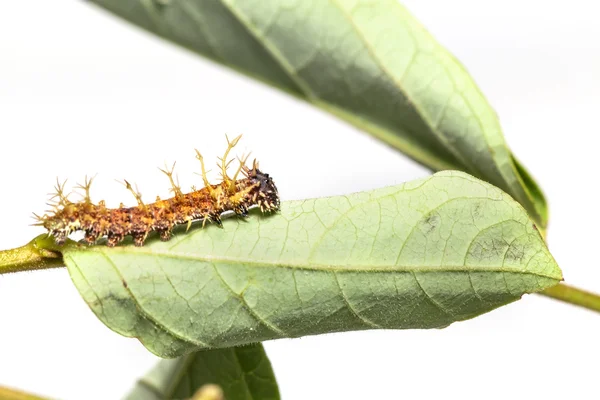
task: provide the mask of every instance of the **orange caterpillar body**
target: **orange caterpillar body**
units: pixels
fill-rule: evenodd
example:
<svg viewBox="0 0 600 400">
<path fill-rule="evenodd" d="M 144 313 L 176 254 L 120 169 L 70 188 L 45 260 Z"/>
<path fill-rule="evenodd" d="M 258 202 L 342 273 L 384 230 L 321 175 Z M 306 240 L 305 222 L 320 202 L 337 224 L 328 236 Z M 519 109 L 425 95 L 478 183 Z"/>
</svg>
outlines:
<svg viewBox="0 0 600 400">
<path fill-rule="evenodd" d="M 128 235 L 132 236 L 135 246 L 142 246 L 150 232 L 157 231 L 163 241 L 169 240 L 175 225 L 188 223 L 188 228 L 194 220 L 210 221 L 221 225 L 221 214 L 230 210 L 241 216 L 246 216 L 249 208 L 257 206 L 264 212 L 278 211 L 280 203 L 277 188 L 269 175 L 260 171 L 255 160 L 251 169 L 244 164 L 247 158 L 239 161 L 239 166 L 233 178 L 229 178 L 226 171 L 229 164 L 227 160 L 228 153 L 239 141 L 240 137 L 228 142 L 228 147 L 220 164 L 223 180 L 219 185 L 209 185 L 202 156 L 196 151 L 198 159 L 201 163 L 204 188 L 184 194 L 174 181 L 172 171 L 162 170 L 169 178 L 175 197 L 165 200 L 158 200 L 151 204 L 144 204 L 139 193 L 134 191 L 129 183 L 125 181 L 126 186 L 134 195 L 138 203 L 135 207 L 111 209 L 106 207 L 103 200 L 96 205 L 91 202 L 89 192 L 91 180 L 79 187 L 85 190 L 84 200 L 80 202 L 71 202 L 64 194 L 64 186 L 57 185 L 56 194 L 52 197 L 58 199 L 51 212 L 40 217 L 36 216 L 38 224 L 47 229 L 59 245 L 64 243 L 69 234 L 75 231 L 85 231 L 85 243 L 94 244 L 98 238 L 106 236 L 109 248 L 115 246 Z M 245 176 L 241 179 L 237 179 L 240 173 Z"/>
</svg>

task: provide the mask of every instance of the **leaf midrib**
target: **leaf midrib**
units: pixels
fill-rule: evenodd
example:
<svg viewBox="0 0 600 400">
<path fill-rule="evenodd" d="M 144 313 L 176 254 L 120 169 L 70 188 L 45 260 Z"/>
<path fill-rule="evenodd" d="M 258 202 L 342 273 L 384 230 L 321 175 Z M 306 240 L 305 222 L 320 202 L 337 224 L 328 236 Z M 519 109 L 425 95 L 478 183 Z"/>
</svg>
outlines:
<svg viewBox="0 0 600 400">
<path fill-rule="evenodd" d="M 352 267 L 311 263 L 310 265 L 300 262 L 262 260 L 217 256 L 201 256 L 189 253 L 158 251 L 145 248 L 125 248 L 121 249 L 117 247 L 107 251 L 96 248 L 91 248 L 79 253 L 77 250 L 66 251 L 80 254 L 91 253 L 98 253 L 110 259 L 112 254 L 131 255 L 141 255 L 211 263 L 248 265 L 261 268 L 280 268 L 311 271 L 342 272 L 362 272 L 366 273 L 379 272 L 436 272 L 440 273 L 449 272 L 487 272 L 494 273 L 498 272 L 531 275 L 557 280 L 557 277 L 539 272 L 531 271 L 522 271 L 506 267 L 494 267 L 444 266 L 425 265 L 421 266 L 398 265 L 390 266 L 356 265 Z"/>
</svg>

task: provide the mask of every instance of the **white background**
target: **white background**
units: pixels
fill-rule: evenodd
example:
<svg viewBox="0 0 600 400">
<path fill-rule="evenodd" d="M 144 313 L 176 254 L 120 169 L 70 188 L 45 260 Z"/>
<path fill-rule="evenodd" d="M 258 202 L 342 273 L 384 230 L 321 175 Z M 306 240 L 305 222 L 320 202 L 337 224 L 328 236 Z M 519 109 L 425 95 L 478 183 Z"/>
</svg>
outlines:
<svg viewBox="0 0 600 400">
<path fill-rule="evenodd" d="M 380 187 L 426 176 L 429 172 L 384 145 L 319 110 L 139 31 L 82 1 L 21 0 L 2 3 L 0 21 L 0 248 L 20 246 L 42 231 L 29 225 L 31 212 L 44 210 L 46 197 L 57 176 L 80 182 L 85 174 L 98 174 L 94 194 L 102 193 L 109 204 L 134 201 L 114 179 L 128 178 L 137 183 L 148 199 L 167 194 L 168 182 L 155 167 L 177 160 L 182 184 L 200 184 L 193 148 L 200 148 L 208 159 L 222 154 L 225 133 L 245 133 L 239 150 L 251 150 L 276 180 L 283 200 L 346 193 Z M 594 0 L 550 1 L 404 0 L 407 6 L 468 68 L 500 115 L 508 143 L 545 190 L 551 210 L 549 244 L 569 283 L 600 292 L 597 227 L 600 222 L 597 204 L 598 117 L 600 84 L 600 8 Z M 444 330 L 418 331 L 370 331 L 266 342 L 284 399 L 409 399 L 598 398 L 600 315 L 534 295 L 470 321 L 455 324 Z M 16 387 L 59 399 L 117 399 L 157 360 L 134 339 L 123 338 L 106 328 L 85 305 L 64 269 L 0 276 L 0 385 Z"/>
</svg>

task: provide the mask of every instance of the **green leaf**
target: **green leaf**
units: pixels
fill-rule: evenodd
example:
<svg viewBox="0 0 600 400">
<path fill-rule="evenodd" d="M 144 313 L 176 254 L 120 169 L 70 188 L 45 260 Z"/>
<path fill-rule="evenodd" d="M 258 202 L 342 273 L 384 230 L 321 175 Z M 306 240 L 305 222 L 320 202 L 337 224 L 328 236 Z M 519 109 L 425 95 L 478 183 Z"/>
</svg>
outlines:
<svg viewBox="0 0 600 400">
<path fill-rule="evenodd" d="M 504 190 L 525 207 L 540 229 L 545 229 L 547 222 L 547 206 L 540 188 L 513 156 L 506 143 L 496 114 L 462 65 L 444 48 L 395 0 L 322 0 L 315 2 L 295 0 L 93 0 L 93 2 L 146 29 L 237 70 L 291 93 L 328 111 L 383 140 L 433 170 L 457 169 L 483 179 Z"/>
<path fill-rule="evenodd" d="M 189 398 L 201 387 L 207 384 L 215 384 L 221 387 L 227 400 L 250 400 L 254 399 L 275 400 L 280 398 L 278 389 L 272 368 L 261 343 L 242 347 L 212 350 L 198 352 L 171 360 L 162 360 L 144 377 L 138 381 L 137 385 L 125 400 L 158 400 L 185 399 Z"/>
<path fill-rule="evenodd" d="M 124 335 L 138 338 L 149 350 L 162 357 L 173 357 L 199 349 L 230 347 L 272 339 L 293 337 L 339 331 L 370 329 L 438 328 L 473 317 L 518 299 L 525 293 L 538 291 L 556 284 L 562 279 L 560 271 L 535 227 L 521 206 L 499 189 L 461 172 L 448 171 L 438 173 L 429 178 L 391 187 L 343 196 L 282 203 L 282 210 L 278 215 L 264 216 L 254 210 L 247 219 L 227 218 L 223 227 L 197 225 L 186 234 L 183 226 L 169 242 L 160 242 L 153 236 L 143 248 L 128 245 L 111 248 L 101 245 L 89 247 L 72 243 L 64 247 L 63 256 L 75 285 L 91 308 L 108 327 Z"/>
</svg>

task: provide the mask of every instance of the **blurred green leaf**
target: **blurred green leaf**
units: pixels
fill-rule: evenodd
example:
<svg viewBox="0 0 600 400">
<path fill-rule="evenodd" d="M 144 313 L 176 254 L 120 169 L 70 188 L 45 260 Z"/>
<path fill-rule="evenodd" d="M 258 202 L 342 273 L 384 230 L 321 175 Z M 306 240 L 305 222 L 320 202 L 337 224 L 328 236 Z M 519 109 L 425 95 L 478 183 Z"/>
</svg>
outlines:
<svg viewBox="0 0 600 400">
<path fill-rule="evenodd" d="M 93 0 L 91 1 L 142 27 L 210 58 L 286 91 L 330 112 L 383 140 L 433 170 L 455 169 L 464 171 L 489 182 L 507 192 L 524 206 L 540 229 L 544 230 L 547 224 L 547 206 L 540 188 L 513 156 L 504 139 L 497 116 L 463 66 L 445 49 L 395 0 L 323 0 L 319 1 L 289 0 Z"/>
<path fill-rule="evenodd" d="M 473 317 L 520 298 L 525 293 L 534 292 L 558 284 L 561 273 L 539 233 L 521 206 L 499 189 L 461 172 L 448 171 L 406 184 L 343 196 L 282 203 L 282 211 L 276 215 L 264 216 L 253 210 L 247 220 L 227 218 L 222 229 L 212 226 L 199 230 L 200 223 L 187 234 L 182 228 L 171 241 L 162 242 L 152 237 L 143 248 L 127 245 L 110 248 L 101 245 L 89 247 L 72 242 L 63 248 L 64 260 L 75 284 L 89 306 L 108 327 L 124 335 L 139 338 L 149 350 L 162 357 L 174 357 L 194 350 L 235 346 L 267 340 L 339 331 L 370 329 L 438 328 Z"/>
<path fill-rule="evenodd" d="M 126 398 L 126 400 L 161 400 L 188 399 L 200 388 L 208 384 L 214 384 L 220 386 L 224 393 L 226 400 L 276 400 L 280 398 L 278 389 L 271 365 L 261 344 L 254 344 L 247 346 L 235 348 L 202 351 L 170 360 L 162 360 L 147 374 L 139 380 L 136 386 Z"/>
</svg>

